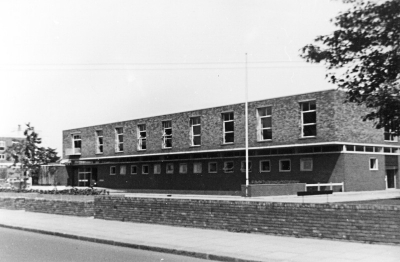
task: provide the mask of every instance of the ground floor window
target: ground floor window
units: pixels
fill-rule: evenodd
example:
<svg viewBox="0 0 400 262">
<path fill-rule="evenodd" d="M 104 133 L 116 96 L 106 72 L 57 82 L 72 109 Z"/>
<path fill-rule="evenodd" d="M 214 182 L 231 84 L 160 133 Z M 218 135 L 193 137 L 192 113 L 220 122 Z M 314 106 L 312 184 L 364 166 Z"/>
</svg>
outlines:
<svg viewBox="0 0 400 262">
<path fill-rule="evenodd" d="M 174 167 L 172 163 L 167 163 L 166 166 L 166 173 L 169 174 L 173 174 L 174 172 Z"/>
<path fill-rule="evenodd" d="M 131 174 L 137 174 L 137 166 L 136 165 L 132 165 L 131 168 Z"/>
<path fill-rule="evenodd" d="M 202 163 L 194 163 L 193 166 L 193 173 L 199 174 L 197 173 L 202 173 Z"/>
<path fill-rule="evenodd" d="M 271 167 L 270 160 L 263 160 L 261 161 L 260 162 L 260 172 L 269 172 L 271 171 Z"/>
<path fill-rule="evenodd" d="M 374 158 L 370 158 L 369 164 L 370 168 L 370 170 L 378 170 L 378 159 Z"/>
<path fill-rule="evenodd" d="M 115 166 L 111 166 L 110 169 L 110 175 L 116 175 L 116 167 Z"/>
<path fill-rule="evenodd" d="M 300 170 L 303 171 L 312 171 L 313 169 L 313 159 L 311 158 L 302 158 L 304 159 L 300 159 Z"/>
<path fill-rule="evenodd" d="M 160 174 L 161 172 L 161 165 L 159 164 L 154 164 L 154 174 Z"/>
<path fill-rule="evenodd" d="M 179 173 L 182 174 L 186 174 L 187 172 L 187 164 L 185 163 L 180 163 L 179 166 Z"/>
<path fill-rule="evenodd" d="M 142 174 L 148 174 L 149 172 L 149 166 L 147 165 L 143 165 L 142 168 Z"/>
<path fill-rule="evenodd" d="M 215 162 L 212 162 L 208 163 L 208 173 L 217 173 L 217 163 Z"/>
<path fill-rule="evenodd" d="M 284 160 L 279 160 L 279 171 L 282 172 L 290 172 L 291 170 L 291 161 L 288 159 L 282 159 Z"/>
<path fill-rule="evenodd" d="M 120 166 L 120 175 L 125 175 L 126 173 L 126 166 L 124 165 L 122 166 Z"/>
<path fill-rule="evenodd" d="M 224 163 L 224 167 L 223 169 L 225 173 L 233 173 L 234 169 L 234 162 L 232 161 L 225 161 Z"/>
<path fill-rule="evenodd" d="M 245 172 L 246 170 L 246 161 L 242 161 L 241 164 L 241 172 Z M 251 163 L 249 160 L 248 165 L 249 172 L 252 172 L 252 161 Z"/>
</svg>

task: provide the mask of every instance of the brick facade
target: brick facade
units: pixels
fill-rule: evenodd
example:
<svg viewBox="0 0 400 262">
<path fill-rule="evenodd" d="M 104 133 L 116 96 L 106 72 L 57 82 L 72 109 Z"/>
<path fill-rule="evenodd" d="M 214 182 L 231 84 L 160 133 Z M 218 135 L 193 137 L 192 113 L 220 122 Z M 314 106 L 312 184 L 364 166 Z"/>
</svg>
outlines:
<svg viewBox="0 0 400 262">
<path fill-rule="evenodd" d="M 72 147 L 72 136 L 79 133 L 81 140 L 81 148 L 78 154 L 63 156 L 71 159 L 70 180 L 73 185 L 79 185 L 79 167 L 89 167 L 93 172 L 98 186 L 133 189 L 238 191 L 245 182 L 245 173 L 241 168 L 241 162 L 245 160 L 245 130 L 244 103 L 224 106 L 108 124 L 63 131 L 64 151 Z M 333 90 L 249 102 L 249 150 L 252 167 L 249 180 L 288 181 L 304 183 L 345 183 L 345 191 L 380 190 L 387 188 L 386 172 L 389 168 L 385 161 L 386 154 L 396 158 L 396 165 L 391 165 L 395 178 L 391 178 L 390 186 L 400 187 L 400 178 L 398 172 L 400 143 L 396 141 L 384 141 L 383 131 L 373 128 L 373 123 L 361 121 L 366 108 L 343 102 L 345 98 L 345 93 Z M 316 109 L 316 136 L 302 137 L 303 117 L 306 117 L 300 105 L 308 101 L 315 101 Z M 260 141 L 260 120 L 257 115 L 257 109 L 271 106 L 271 121 L 272 139 Z M 223 120 L 222 113 L 234 112 L 234 143 L 223 144 Z M 192 146 L 190 142 L 190 117 L 201 117 L 201 146 Z M 162 149 L 163 121 L 172 121 L 172 148 Z M 138 127 L 145 123 L 147 134 L 147 150 L 138 150 Z M 116 130 L 119 126 L 123 128 L 123 152 L 116 152 Z M 95 134 L 98 129 L 103 131 L 103 154 L 96 153 L 96 138 Z M 271 168 L 268 172 L 260 172 L 260 161 L 270 161 Z M 309 159 L 311 170 L 301 170 L 302 159 Z M 226 161 L 233 161 L 233 172 L 228 173 L 224 171 Z M 280 170 L 280 161 L 290 161 L 290 170 Z M 209 162 L 217 162 L 217 173 L 208 172 Z M 375 158 L 379 166 L 378 170 L 371 170 L 370 158 Z M 166 174 L 166 164 L 174 164 L 174 174 Z M 188 168 L 186 173 L 180 175 L 179 164 L 186 164 Z M 203 171 L 194 173 L 194 163 L 201 163 Z M 130 169 L 132 165 L 138 166 L 138 174 L 130 175 Z M 119 175 L 120 166 L 126 166 L 126 175 Z M 157 174 L 153 172 L 155 165 L 161 165 L 161 172 Z M 149 167 L 148 174 L 140 174 L 145 165 Z M 111 174 L 110 167 L 115 167 L 115 175 Z"/>
</svg>

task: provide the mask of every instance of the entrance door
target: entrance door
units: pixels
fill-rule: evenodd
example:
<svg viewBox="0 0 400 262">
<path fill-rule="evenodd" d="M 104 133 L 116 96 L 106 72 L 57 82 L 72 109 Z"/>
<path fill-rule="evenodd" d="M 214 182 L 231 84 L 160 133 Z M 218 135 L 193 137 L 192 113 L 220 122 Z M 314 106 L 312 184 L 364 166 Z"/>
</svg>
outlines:
<svg viewBox="0 0 400 262">
<path fill-rule="evenodd" d="M 90 186 L 91 174 L 91 168 L 86 168 L 81 167 L 78 171 L 78 186 Z"/>
<path fill-rule="evenodd" d="M 387 189 L 396 188 L 396 176 L 397 170 L 386 170 L 386 177 L 387 185 Z"/>
</svg>

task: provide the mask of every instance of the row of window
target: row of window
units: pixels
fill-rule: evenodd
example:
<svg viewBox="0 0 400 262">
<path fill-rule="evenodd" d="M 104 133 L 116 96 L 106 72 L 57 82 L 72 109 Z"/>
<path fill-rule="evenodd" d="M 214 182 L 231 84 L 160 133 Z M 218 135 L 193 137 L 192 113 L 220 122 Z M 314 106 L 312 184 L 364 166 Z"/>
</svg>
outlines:
<svg viewBox="0 0 400 262">
<path fill-rule="evenodd" d="M 300 160 L 300 171 L 313 171 L 313 160 L 310 158 L 305 158 Z M 291 172 L 291 159 L 283 159 L 279 161 L 279 172 Z M 271 164 L 270 160 L 260 160 L 259 163 L 259 168 L 260 172 L 271 172 Z M 223 169 L 224 173 L 234 173 L 234 161 L 225 161 L 223 164 Z M 207 166 L 208 166 L 207 173 L 217 173 L 218 169 L 217 162 L 209 162 Z M 195 162 L 193 165 L 193 173 L 202 173 L 203 168 L 203 164 L 199 162 Z M 180 163 L 178 171 L 179 174 L 184 174 L 188 173 L 188 163 Z M 175 165 L 172 163 L 167 163 L 165 166 L 165 174 L 174 174 L 174 169 Z M 145 164 L 141 166 L 141 174 L 149 174 L 150 170 L 150 165 Z M 153 164 L 153 174 L 161 174 L 161 164 Z M 127 166 L 122 164 L 119 168 L 119 175 L 127 175 Z M 138 174 L 138 165 L 131 165 L 130 174 Z M 116 166 L 110 166 L 110 175 L 117 175 L 117 170 Z M 245 172 L 246 171 L 245 162 L 246 161 L 242 161 L 240 171 Z M 252 162 L 248 162 L 249 172 L 252 172 Z"/>
<path fill-rule="evenodd" d="M 313 171 L 313 158 L 304 158 L 300 160 L 300 171 Z M 279 161 L 279 172 L 291 172 L 291 159 L 283 159 Z M 266 172 L 271 172 L 271 164 L 270 160 L 260 160 L 259 163 L 259 169 L 261 173 Z M 225 161 L 223 168 L 224 173 L 234 173 L 234 161 Z M 369 158 L 369 170 L 378 170 L 378 158 Z M 217 162 L 208 162 L 208 173 L 217 173 L 218 168 L 217 166 Z M 180 163 L 178 173 L 180 174 L 184 174 L 188 173 L 188 163 Z M 193 164 L 193 173 L 198 174 L 202 173 L 202 163 L 198 162 Z M 174 163 L 167 163 L 165 167 L 165 174 L 174 174 Z M 161 174 L 161 164 L 153 164 L 153 174 Z M 140 167 L 142 167 L 141 174 L 149 174 L 150 170 L 150 165 L 145 164 Z M 138 174 L 138 165 L 131 165 L 130 174 L 134 175 Z M 126 175 L 127 173 L 126 165 L 121 165 L 119 171 L 119 175 Z M 110 175 L 116 175 L 117 171 L 116 166 L 110 166 Z M 245 165 L 245 161 L 241 161 L 241 172 L 245 172 L 246 168 Z M 249 172 L 252 172 L 252 162 L 248 163 Z"/>
<path fill-rule="evenodd" d="M 317 135 L 316 122 L 316 101 L 300 102 L 301 114 L 301 120 L 302 126 L 301 137 L 314 137 Z M 267 141 L 272 140 L 273 131 L 272 128 L 272 106 L 257 108 L 257 141 Z M 223 144 L 231 144 L 235 142 L 235 119 L 234 112 L 222 113 L 223 137 Z M 190 130 L 189 134 L 190 138 L 190 146 L 201 146 L 201 117 L 192 117 L 190 120 Z M 162 149 L 168 149 L 173 147 L 173 134 L 172 123 L 169 119 L 168 121 L 162 121 Z M 137 150 L 147 150 L 147 129 L 146 124 L 139 124 L 137 127 Z M 115 130 L 115 152 L 124 152 L 124 127 L 117 127 Z M 96 153 L 100 154 L 103 153 L 104 145 L 104 138 L 102 130 L 96 130 Z M 81 145 L 81 134 L 72 134 L 74 153 L 80 153 Z"/>
<path fill-rule="evenodd" d="M 301 138 L 316 137 L 317 135 L 316 101 L 300 102 L 301 120 Z M 257 118 L 257 141 L 268 141 L 272 140 L 273 133 L 272 124 L 272 106 L 257 108 L 256 112 Z M 235 119 L 234 112 L 222 113 L 223 135 L 223 144 L 231 144 L 235 142 Z M 189 134 L 190 142 L 190 146 L 201 146 L 201 117 L 190 117 L 190 129 Z M 172 123 L 169 119 L 168 121 L 162 121 L 162 142 L 161 147 L 165 150 L 173 147 L 173 134 Z M 139 124 L 137 127 L 137 150 L 142 151 L 147 149 L 147 129 L 146 124 Z M 115 130 L 115 152 L 124 152 L 124 127 L 117 127 Z M 102 130 L 97 130 L 95 134 L 96 138 L 96 153 L 101 154 L 104 148 L 104 138 Z M 384 131 L 384 141 L 397 142 L 398 138 L 391 131 L 390 126 L 385 126 Z M 72 134 L 74 153 L 80 153 L 81 145 L 81 134 Z M 1 143 L 0 148 L 1 151 Z"/>
</svg>

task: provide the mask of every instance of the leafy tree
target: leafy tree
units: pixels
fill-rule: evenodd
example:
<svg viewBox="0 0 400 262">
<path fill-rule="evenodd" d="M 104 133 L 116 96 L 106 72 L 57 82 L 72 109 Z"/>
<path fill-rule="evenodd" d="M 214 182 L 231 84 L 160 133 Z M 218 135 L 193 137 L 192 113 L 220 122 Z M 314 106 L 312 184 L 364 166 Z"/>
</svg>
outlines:
<svg viewBox="0 0 400 262">
<path fill-rule="evenodd" d="M 25 140 L 13 140 L 13 145 L 7 148 L 6 152 L 7 160 L 14 159 L 14 167 L 16 164 L 20 164 L 21 170 L 25 175 L 27 173 L 31 176 L 38 173 L 41 165 L 44 165 L 52 162 L 56 162 L 59 158 L 55 149 L 49 148 L 40 147 L 41 139 L 35 131 L 33 127 L 28 123 L 25 131 L 24 132 Z"/>
<path fill-rule="evenodd" d="M 362 120 L 372 120 L 377 129 L 384 127 L 391 131 L 396 136 L 400 135 L 400 4 L 400 0 L 372 1 L 350 0 L 342 0 L 347 4 L 351 4 L 351 8 L 331 20 L 338 29 L 331 34 L 316 37 L 313 44 L 308 44 L 301 49 L 301 56 L 309 62 L 324 62 L 327 69 L 326 77 L 340 89 L 346 91 L 347 95 L 346 102 L 352 102 L 365 105 L 368 109 Z"/>
</svg>

